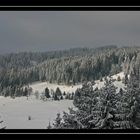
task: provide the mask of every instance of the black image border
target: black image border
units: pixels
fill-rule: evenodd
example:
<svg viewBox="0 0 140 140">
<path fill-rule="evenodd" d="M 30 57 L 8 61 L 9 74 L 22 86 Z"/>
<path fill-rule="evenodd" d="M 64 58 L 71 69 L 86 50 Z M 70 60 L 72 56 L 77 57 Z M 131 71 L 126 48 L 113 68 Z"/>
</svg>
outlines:
<svg viewBox="0 0 140 140">
<path fill-rule="evenodd" d="M 121 6 L 101 6 L 82 6 L 55 6 L 42 6 L 44 5 L 39 6 L 33 5 L 35 6 L 28 5 L 30 6 L 23 6 L 21 5 L 17 6 L 5 5 L 1 6 L 0 4 L 0 12 L 3 11 L 39 11 L 140 11 L 140 6 L 123 6 L 125 5 Z M 0 132 L 0 134 L 98 134 L 96 135 L 101 134 L 140 134 L 140 130 L 130 130 L 132 129 L 124 130 L 113 130 L 97 129 L 99 130 L 93 129 L 88 130 L 86 129 L 77 129 L 73 130 L 69 129 L 33 129 L 1 129 Z"/>
</svg>

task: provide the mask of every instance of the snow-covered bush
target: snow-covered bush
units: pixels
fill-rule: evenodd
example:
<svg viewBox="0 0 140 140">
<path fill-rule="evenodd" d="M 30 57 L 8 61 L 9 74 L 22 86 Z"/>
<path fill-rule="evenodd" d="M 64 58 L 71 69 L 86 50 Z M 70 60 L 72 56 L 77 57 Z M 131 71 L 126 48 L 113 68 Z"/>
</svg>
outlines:
<svg viewBox="0 0 140 140">
<path fill-rule="evenodd" d="M 36 90 L 34 94 L 36 99 L 38 100 L 39 98 L 39 92 L 37 91 Z"/>
</svg>

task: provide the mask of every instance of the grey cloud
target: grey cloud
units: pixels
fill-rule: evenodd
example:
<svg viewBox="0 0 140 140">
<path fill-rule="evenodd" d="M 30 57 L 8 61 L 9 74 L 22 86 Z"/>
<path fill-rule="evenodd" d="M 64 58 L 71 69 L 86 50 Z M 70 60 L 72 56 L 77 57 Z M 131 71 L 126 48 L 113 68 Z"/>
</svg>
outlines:
<svg viewBox="0 0 140 140">
<path fill-rule="evenodd" d="M 108 45 L 113 44 L 126 46 L 127 45 L 140 45 L 140 26 L 139 28 L 140 22 L 140 11 L 0 11 L 0 53 L 14 52 L 21 51 L 45 51 L 57 49 L 63 49 L 71 47 L 80 47 L 86 46 L 90 47 Z"/>
</svg>

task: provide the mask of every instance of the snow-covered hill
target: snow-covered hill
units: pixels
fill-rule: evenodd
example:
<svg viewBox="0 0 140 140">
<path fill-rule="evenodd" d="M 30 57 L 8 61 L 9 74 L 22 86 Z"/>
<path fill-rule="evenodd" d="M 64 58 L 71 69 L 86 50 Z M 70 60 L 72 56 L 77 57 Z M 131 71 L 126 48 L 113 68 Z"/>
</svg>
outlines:
<svg viewBox="0 0 140 140">
<path fill-rule="evenodd" d="M 40 93 L 44 91 L 47 86 L 49 89 L 49 90 L 53 89 L 55 91 L 58 86 L 63 93 L 65 90 L 66 93 L 71 92 L 69 93 L 74 92 L 76 92 L 74 91 L 78 88 L 81 88 L 83 86 L 81 84 L 73 86 L 61 85 L 53 84 L 46 82 L 38 82 L 34 83 L 30 85 L 29 85 L 33 90 L 33 92 L 38 91 Z"/>
<path fill-rule="evenodd" d="M 82 86 L 82 84 L 74 85 L 75 86 L 60 85 L 50 83 L 46 82 L 34 82 L 36 83 L 31 83 L 33 84 L 29 85 L 33 90 L 33 92 L 38 91 L 40 93 L 41 93 L 46 89 L 44 88 L 48 87 L 50 91 L 52 89 L 55 91 L 58 86 L 63 93 L 65 91 L 67 94 L 68 92 L 70 93 L 75 92 L 77 88 L 81 88 Z M 116 80 L 115 82 L 114 80 L 114 85 L 119 88 L 118 89 L 117 92 L 120 88 L 124 88 L 124 83 L 123 85 L 122 81 L 117 81 L 118 76 L 120 76 L 121 80 L 122 79 L 124 78 L 124 74 L 125 73 L 121 72 L 117 74 L 112 76 L 112 78 Z M 104 81 L 101 82 L 100 80 L 96 80 L 95 82 L 96 84 L 92 87 L 94 88 L 98 87 L 99 89 L 104 86 Z"/>
</svg>

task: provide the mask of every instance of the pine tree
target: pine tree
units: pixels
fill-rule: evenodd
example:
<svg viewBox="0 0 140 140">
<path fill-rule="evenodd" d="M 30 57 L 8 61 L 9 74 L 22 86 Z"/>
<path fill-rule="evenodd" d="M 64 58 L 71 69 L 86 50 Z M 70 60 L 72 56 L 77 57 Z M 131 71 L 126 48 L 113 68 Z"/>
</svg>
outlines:
<svg viewBox="0 0 140 140">
<path fill-rule="evenodd" d="M 58 101 L 59 99 L 56 93 L 54 93 L 53 98 L 56 102 L 57 99 Z"/>
<path fill-rule="evenodd" d="M 126 73 L 124 80 L 124 84 L 127 85 L 128 81 L 128 75 Z"/>
<path fill-rule="evenodd" d="M 1 119 L 1 115 L 0 117 L 0 129 L 5 129 L 7 127 L 4 125 L 4 121 Z"/>
<path fill-rule="evenodd" d="M 60 113 L 57 113 L 57 116 L 53 124 L 54 128 L 59 129 L 61 128 L 61 124 L 62 118 L 60 117 Z"/>
<path fill-rule="evenodd" d="M 123 90 L 121 87 L 118 94 L 120 94 L 120 96 L 123 96 L 124 91 Z"/>
<path fill-rule="evenodd" d="M 119 75 L 117 78 L 117 81 L 121 81 L 121 79 Z"/>
<path fill-rule="evenodd" d="M 105 87 L 101 89 L 100 96 L 99 100 L 98 101 L 96 110 L 92 112 L 98 113 L 97 114 L 94 119 L 93 118 L 93 122 L 91 121 L 94 125 L 96 129 L 112 129 L 113 127 L 113 117 L 115 113 L 115 109 L 116 99 L 115 101 L 116 95 L 116 87 L 112 84 L 112 80 L 108 80 L 106 79 Z M 94 120 L 96 117 L 96 116 L 99 117 L 95 120 L 99 120 L 95 122 Z"/>
<path fill-rule="evenodd" d="M 103 80 L 101 76 L 100 81 L 101 83 Z"/>
<path fill-rule="evenodd" d="M 62 95 L 62 93 L 60 89 L 59 88 L 58 86 L 55 93 L 59 99 Z"/>
<path fill-rule="evenodd" d="M 66 129 L 64 128 L 71 129 L 76 129 L 87 128 L 89 124 L 87 120 L 92 118 L 92 116 L 90 115 L 92 108 L 91 104 L 92 102 L 88 96 L 88 95 L 91 96 L 93 95 L 90 93 L 93 91 L 92 87 L 90 87 L 91 92 L 89 92 L 87 90 L 88 86 L 84 85 L 84 87 L 83 88 L 76 91 L 74 99 L 74 105 L 80 110 L 76 111 L 72 110 L 72 109 L 70 110 L 71 114 L 69 114 L 65 112 L 64 111 L 63 119 L 62 117 L 63 122 L 58 126 L 62 126 L 59 128 Z M 85 95 L 87 95 L 87 97 L 84 98 Z M 81 93 L 79 97 L 79 95 L 80 91 Z M 83 92 L 87 91 L 86 93 Z M 87 103 L 87 107 L 86 105 Z M 90 112 L 89 110 L 90 108 Z"/>
<path fill-rule="evenodd" d="M 49 126 L 48 124 L 47 129 L 52 129 L 52 127 L 49 121 Z"/>
<path fill-rule="evenodd" d="M 49 90 L 47 86 L 45 89 L 45 96 L 46 98 L 50 98 Z"/>
<path fill-rule="evenodd" d="M 66 95 L 65 90 L 63 94 L 65 96 Z"/>
<path fill-rule="evenodd" d="M 28 89 L 29 88 L 25 87 L 24 92 L 24 96 L 28 96 Z"/>
<path fill-rule="evenodd" d="M 62 97 L 61 95 L 60 100 L 63 100 L 63 96 Z"/>
</svg>

